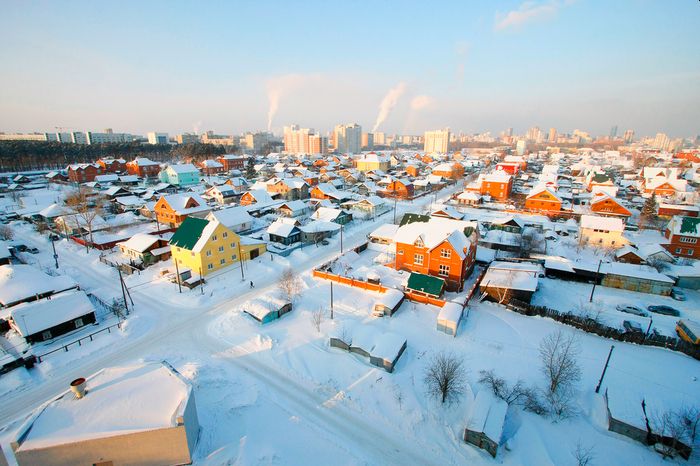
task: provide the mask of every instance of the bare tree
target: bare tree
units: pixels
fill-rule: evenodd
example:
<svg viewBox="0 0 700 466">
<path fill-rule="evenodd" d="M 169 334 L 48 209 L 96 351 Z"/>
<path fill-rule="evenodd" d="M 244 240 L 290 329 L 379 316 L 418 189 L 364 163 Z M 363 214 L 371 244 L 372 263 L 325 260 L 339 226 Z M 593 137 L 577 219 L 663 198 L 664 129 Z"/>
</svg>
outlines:
<svg viewBox="0 0 700 466">
<path fill-rule="evenodd" d="M 540 355 L 542 366 L 542 371 L 547 381 L 548 386 L 545 392 L 545 397 L 553 414 L 562 417 L 572 414 L 572 401 L 575 383 L 581 379 L 581 370 L 577 358 L 580 352 L 577 339 L 573 333 L 566 335 L 560 330 L 545 337 L 540 344 Z"/>
<path fill-rule="evenodd" d="M 653 433 L 661 438 L 657 448 L 664 458 L 673 457 L 681 451 L 685 451 L 688 455 L 696 445 L 698 440 L 698 428 L 700 425 L 700 410 L 696 407 L 683 407 L 676 410 L 666 412 L 652 417 L 651 425 Z"/>
<path fill-rule="evenodd" d="M 317 332 L 321 332 L 320 331 L 321 324 L 323 320 L 324 312 L 323 308 L 319 308 L 316 310 L 312 311 L 311 317 L 311 321 L 313 325 Z"/>
<path fill-rule="evenodd" d="M 439 399 L 442 403 L 455 401 L 457 397 L 463 393 L 466 387 L 466 373 L 462 361 L 452 354 L 441 352 L 433 356 L 426 367 L 424 378 L 429 394 Z"/>
<path fill-rule="evenodd" d="M 511 387 L 506 380 L 497 376 L 493 370 L 481 370 L 479 382 L 489 388 L 496 397 L 506 401 L 509 405 L 512 404 L 521 406 L 526 410 L 539 414 L 543 414 L 545 410 L 538 395 L 537 390 L 527 387 L 523 381 L 519 380 Z"/>
<path fill-rule="evenodd" d="M 12 240 L 14 237 L 14 232 L 12 228 L 8 225 L 0 225 L 0 239 L 5 240 Z"/>
<path fill-rule="evenodd" d="M 284 299 L 291 303 L 297 298 L 301 291 L 302 283 L 298 274 L 292 268 L 288 268 L 283 271 L 278 283 L 279 289 Z"/>
<path fill-rule="evenodd" d="M 98 200 L 91 197 L 88 190 L 81 186 L 78 190 L 66 196 L 65 203 L 70 209 L 79 229 L 84 229 L 88 232 L 90 243 L 94 242 L 93 233 L 93 229 L 95 222 L 100 216 L 102 211 L 102 207 Z M 86 240 L 86 248 L 89 252 L 89 245 Z"/>
<path fill-rule="evenodd" d="M 400 386 L 396 384 L 396 385 L 393 386 L 393 391 L 394 399 L 397 403 L 399 407 L 400 410 L 402 410 L 403 398 L 403 394 Z"/>
<path fill-rule="evenodd" d="M 577 466 L 589 466 L 593 463 L 594 456 L 593 452 L 594 448 L 593 446 L 584 446 L 580 440 L 577 443 L 575 448 L 572 452 L 573 456 L 575 457 Z"/>
<path fill-rule="evenodd" d="M 663 272 L 668 269 L 669 265 L 670 265 L 669 262 L 664 260 L 657 257 L 653 257 L 651 258 L 647 258 L 646 263 L 648 265 L 652 267 L 658 271 L 659 272 Z"/>
<path fill-rule="evenodd" d="M 485 290 L 493 292 L 495 298 L 499 304 L 508 304 L 513 296 L 513 291 L 511 287 L 514 279 L 514 271 L 509 270 L 506 276 L 498 287 L 493 286 L 489 287 L 487 282 Z"/>
</svg>

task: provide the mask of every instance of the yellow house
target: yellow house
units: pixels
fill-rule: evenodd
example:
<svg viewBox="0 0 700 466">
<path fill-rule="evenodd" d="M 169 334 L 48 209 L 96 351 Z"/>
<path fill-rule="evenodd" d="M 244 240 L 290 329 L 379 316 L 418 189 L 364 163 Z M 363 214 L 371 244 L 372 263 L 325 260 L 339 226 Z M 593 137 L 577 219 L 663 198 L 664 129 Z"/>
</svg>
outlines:
<svg viewBox="0 0 700 466">
<path fill-rule="evenodd" d="M 381 170 L 386 172 L 390 167 L 390 160 L 388 157 L 377 154 L 373 152 L 372 153 L 366 154 L 359 158 L 355 161 L 357 170 L 363 172 L 375 170 Z"/>
<path fill-rule="evenodd" d="M 185 269 L 190 269 L 193 275 L 200 274 L 204 276 L 240 261 L 241 256 L 246 260 L 254 259 L 266 251 L 265 243 L 253 241 L 240 236 L 215 219 L 209 220 L 192 217 L 187 217 L 183 222 L 170 240 L 172 259 L 176 261 L 181 274 Z"/>
</svg>

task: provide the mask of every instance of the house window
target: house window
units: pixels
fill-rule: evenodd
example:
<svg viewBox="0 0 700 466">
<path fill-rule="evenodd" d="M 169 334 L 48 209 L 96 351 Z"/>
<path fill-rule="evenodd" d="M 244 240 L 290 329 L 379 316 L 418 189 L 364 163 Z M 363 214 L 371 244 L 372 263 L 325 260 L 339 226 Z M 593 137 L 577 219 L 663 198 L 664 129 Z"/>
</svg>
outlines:
<svg viewBox="0 0 700 466">
<path fill-rule="evenodd" d="M 42 340 L 48 340 L 52 338 L 52 334 L 51 331 L 47 330 L 42 332 Z"/>
<path fill-rule="evenodd" d="M 211 263 L 207 265 L 207 269 L 211 270 L 212 268 L 213 270 L 213 263 L 212 265 Z"/>
<path fill-rule="evenodd" d="M 235 254 L 231 256 L 232 260 L 232 261 L 236 261 L 237 257 Z"/>
<path fill-rule="evenodd" d="M 403 250 L 399 250 L 397 253 L 399 254 L 397 255 L 403 255 L 404 253 L 404 251 Z"/>
<path fill-rule="evenodd" d="M 212 237 L 212 241 L 217 241 L 218 237 L 217 239 L 217 235 L 213 235 Z"/>
<path fill-rule="evenodd" d="M 236 247 L 236 243 L 234 242 L 232 242 L 231 244 L 230 242 L 231 248 L 235 248 Z"/>
<path fill-rule="evenodd" d="M 76 329 L 80 328 L 85 325 L 84 324 L 82 318 L 79 318 L 74 321 L 75 327 Z"/>
<path fill-rule="evenodd" d="M 211 256 L 211 250 L 207 250 L 206 252 L 206 256 L 209 257 Z"/>
<path fill-rule="evenodd" d="M 441 276 L 448 276 L 449 274 L 450 268 L 449 266 L 444 264 L 440 264 L 439 266 L 439 270 L 438 275 Z"/>
<path fill-rule="evenodd" d="M 697 242 L 697 238 L 683 237 L 682 237 L 678 240 L 683 243 L 696 244 Z"/>
<path fill-rule="evenodd" d="M 226 259 L 225 258 L 221 258 L 223 259 L 220 259 L 220 264 L 222 265 L 226 263 Z"/>
<path fill-rule="evenodd" d="M 675 252 L 678 254 L 681 254 L 682 253 L 682 249 L 680 248 L 676 248 Z"/>
<path fill-rule="evenodd" d="M 228 232 L 223 232 L 222 235 L 223 238 L 227 238 L 228 236 Z"/>
<path fill-rule="evenodd" d="M 414 264 L 419 265 L 423 265 L 423 255 L 421 254 L 415 254 L 414 257 Z"/>
<path fill-rule="evenodd" d="M 441 255 L 440 253 L 441 258 L 444 258 L 449 259 L 451 256 L 451 250 L 447 249 L 441 249 Z"/>
<path fill-rule="evenodd" d="M 219 246 L 218 250 L 219 252 L 223 252 L 224 250 L 224 246 Z"/>
<path fill-rule="evenodd" d="M 194 257 L 195 255 L 195 253 L 193 252 L 191 252 L 191 257 Z"/>
</svg>

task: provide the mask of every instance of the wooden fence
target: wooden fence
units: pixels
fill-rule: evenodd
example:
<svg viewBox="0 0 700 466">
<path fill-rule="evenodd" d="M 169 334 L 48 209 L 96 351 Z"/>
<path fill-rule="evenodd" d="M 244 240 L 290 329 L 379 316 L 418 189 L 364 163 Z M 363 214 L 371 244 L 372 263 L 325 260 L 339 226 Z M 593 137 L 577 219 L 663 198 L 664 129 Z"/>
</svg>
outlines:
<svg viewBox="0 0 700 466">
<path fill-rule="evenodd" d="M 650 346 L 662 347 L 683 353 L 700 360 L 700 347 L 687 342 L 678 338 L 666 336 L 653 332 L 647 334 L 639 332 L 628 332 L 615 327 L 608 326 L 591 317 L 578 315 L 570 312 L 563 312 L 543 306 L 535 306 L 512 298 L 506 308 L 523 315 L 547 317 L 565 324 L 602 337 L 620 341 Z"/>
</svg>

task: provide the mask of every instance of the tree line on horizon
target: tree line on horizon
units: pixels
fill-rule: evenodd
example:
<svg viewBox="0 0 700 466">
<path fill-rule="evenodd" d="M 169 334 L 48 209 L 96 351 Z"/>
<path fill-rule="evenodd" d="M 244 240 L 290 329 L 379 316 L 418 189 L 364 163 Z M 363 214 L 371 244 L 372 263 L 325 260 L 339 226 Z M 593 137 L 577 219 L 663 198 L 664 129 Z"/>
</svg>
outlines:
<svg viewBox="0 0 700 466">
<path fill-rule="evenodd" d="M 178 159 L 185 159 L 197 161 L 228 153 L 239 153 L 239 147 L 207 144 L 185 144 L 181 145 L 129 143 L 75 144 L 67 143 L 34 141 L 0 141 L 0 172 L 13 172 L 37 170 L 52 170 L 65 169 L 67 165 L 78 163 L 87 163 L 94 162 L 101 158 L 122 158 L 128 161 L 136 157 L 147 157 L 155 161 L 162 162 Z"/>
</svg>

